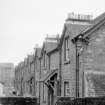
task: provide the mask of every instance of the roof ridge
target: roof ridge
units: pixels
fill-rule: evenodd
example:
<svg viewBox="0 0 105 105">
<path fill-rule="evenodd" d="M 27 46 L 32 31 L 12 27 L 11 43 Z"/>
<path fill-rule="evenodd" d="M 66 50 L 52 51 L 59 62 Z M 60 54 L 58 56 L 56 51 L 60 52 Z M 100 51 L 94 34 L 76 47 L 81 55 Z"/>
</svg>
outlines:
<svg viewBox="0 0 105 105">
<path fill-rule="evenodd" d="M 102 20 L 105 16 L 105 12 L 103 13 L 102 13 L 93 20 L 94 24 L 95 24 Z"/>
<path fill-rule="evenodd" d="M 102 22 L 105 18 L 105 12 L 103 13 L 97 17 L 93 20 L 93 23 L 90 27 L 86 28 L 82 31 L 75 37 L 71 40 L 75 42 L 74 40 L 78 38 L 76 37 L 79 37 L 82 33 L 83 36 L 87 33 L 91 31 L 91 30 Z M 86 34 L 85 38 L 87 36 Z"/>
</svg>

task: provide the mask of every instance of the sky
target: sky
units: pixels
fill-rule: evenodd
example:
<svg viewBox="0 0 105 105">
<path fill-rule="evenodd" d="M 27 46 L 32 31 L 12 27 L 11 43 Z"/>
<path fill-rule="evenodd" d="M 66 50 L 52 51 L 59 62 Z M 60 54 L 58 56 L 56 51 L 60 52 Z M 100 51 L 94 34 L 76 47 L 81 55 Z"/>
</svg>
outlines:
<svg viewBox="0 0 105 105">
<path fill-rule="evenodd" d="M 73 13 L 89 14 L 94 16 L 92 17 L 95 17 L 99 15 L 104 12 L 105 12 L 105 0 L 0 0 L 0 63 L 9 62 L 14 63 L 14 65 L 16 65 L 20 62 L 24 60 L 25 56 L 26 58 L 28 54 L 30 54 L 34 53 L 34 49 L 37 43 L 40 46 L 42 46 L 44 40 L 47 34 L 50 35 L 54 35 L 59 34 L 61 35 L 63 28 L 64 23 L 67 18 L 68 13 L 75 12 Z"/>
</svg>

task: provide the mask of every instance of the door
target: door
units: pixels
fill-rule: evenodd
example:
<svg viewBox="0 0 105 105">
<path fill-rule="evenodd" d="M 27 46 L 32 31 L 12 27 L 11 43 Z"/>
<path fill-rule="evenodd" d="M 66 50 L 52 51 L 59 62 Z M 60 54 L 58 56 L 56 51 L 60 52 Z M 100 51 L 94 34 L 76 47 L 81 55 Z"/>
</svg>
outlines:
<svg viewBox="0 0 105 105">
<path fill-rule="evenodd" d="M 48 105 L 54 105 L 54 92 L 50 87 L 48 90 Z"/>
</svg>

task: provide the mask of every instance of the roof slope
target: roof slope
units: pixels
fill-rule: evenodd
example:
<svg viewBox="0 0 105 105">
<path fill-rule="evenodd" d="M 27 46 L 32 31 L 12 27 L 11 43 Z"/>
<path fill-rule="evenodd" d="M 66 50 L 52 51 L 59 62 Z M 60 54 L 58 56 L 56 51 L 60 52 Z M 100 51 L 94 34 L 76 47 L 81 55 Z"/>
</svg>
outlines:
<svg viewBox="0 0 105 105">
<path fill-rule="evenodd" d="M 92 23 L 94 22 L 92 22 L 88 24 L 73 24 L 65 23 L 64 26 L 63 30 L 60 41 L 59 46 L 62 46 L 63 41 L 65 34 L 67 31 L 68 29 L 68 34 L 71 38 L 71 39 L 78 36 L 78 34 L 82 32 L 84 30 L 92 26 L 93 24 Z"/>
<path fill-rule="evenodd" d="M 43 53 L 45 50 L 47 54 L 48 53 L 52 51 L 57 48 L 58 42 L 44 42 L 41 52 L 41 55 L 43 55 Z"/>
<path fill-rule="evenodd" d="M 103 19 L 105 18 L 105 12 L 103 13 L 97 17 L 93 20 L 94 24 L 98 23 L 99 22 Z"/>
<path fill-rule="evenodd" d="M 92 25 L 89 27 L 88 27 L 82 31 L 75 37 L 73 39 L 74 42 L 77 40 L 80 35 L 83 35 L 81 36 L 85 37 L 89 35 L 93 32 L 95 32 L 93 31 L 100 27 L 104 22 L 105 24 L 105 13 L 104 13 L 100 15 L 93 20 L 93 25 Z"/>
<path fill-rule="evenodd" d="M 40 59 L 41 53 L 41 48 L 36 48 L 37 52 L 37 55 Z"/>
<path fill-rule="evenodd" d="M 48 43 L 45 43 L 45 48 L 47 52 L 49 52 L 56 48 L 57 47 L 57 43 L 50 42 L 46 42 Z"/>
</svg>

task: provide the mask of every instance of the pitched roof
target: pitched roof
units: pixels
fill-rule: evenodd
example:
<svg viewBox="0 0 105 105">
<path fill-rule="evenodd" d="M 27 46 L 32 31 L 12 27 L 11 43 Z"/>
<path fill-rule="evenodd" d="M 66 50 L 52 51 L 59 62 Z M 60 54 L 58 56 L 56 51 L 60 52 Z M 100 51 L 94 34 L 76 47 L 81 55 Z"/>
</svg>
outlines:
<svg viewBox="0 0 105 105">
<path fill-rule="evenodd" d="M 36 48 L 35 49 L 35 59 L 36 57 L 40 58 L 41 56 L 41 50 L 43 50 L 39 47 L 38 47 Z"/>
<path fill-rule="evenodd" d="M 41 49 L 41 54 L 42 56 L 44 49 L 46 52 L 47 53 L 48 53 L 52 51 L 57 48 L 58 43 L 58 39 L 53 39 L 57 42 L 49 41 L 45 41 L 43 44 L 42 51 Z"/>
<path fill-rule="evenodd" d="M 41 48 L 37 48 L 37 56 L 40 57 L 41 55 Z"/>
<path fill-rule="evenodd" d="M 58 69 L 54 69 L 56 70 L 52 70 L 47 73 L 42 80 L 42 81 L 46 81 L 56 74 L 57 72 L 58 74 Z"/>
<path fill-rule="evenodd" d="M 85 37 L 89 35 L 93 32 L 95 32 L 93 31 L 100 27 L 104 22 L 105 24 L 105 13 L 102 14 L 94 19 L 93 21 L 93 25 L 92 25 L 89 27 L 88 27 L 80 32 L 77 36 L 73 38 L 74 43 L 78 38 L 81 34 L 83 38 L 84 37 Z"/>
<path fill-rule="evenodd" d="M 33 55 L 28 55 L 29 64 L 30 63 L 32 63 L 34 59 L 34 55 L 32 54 Z"/>
<path fill-rule="evenodd" d="M 46 45 L 45 46 L 46 52 L 49 52 L 53 50 L 57 47 L 57 43 L 48 42 L 44 44 Z"/>
<path fill-rule="evenodd" d="M 99 22 L 103 19 L 105 18 L 105 12 L 103 13 L 94 19 L 93 23 L 94 21 L 94 25 L 95 24 Z"/>
<path fill-rule="evenodd" d="M 59 46 L 63 46 L 62 45 L 67 28 L 68 29 L 70 33 L 69 34 L 70 37 L 73 38 L 77 36 L 78 36 L 79 33 L 85 29 L 86 29 L 92 26 L 92 22 L 88 23 L 90 24 L 81 25 L 83 24 L 68 24 L 70 23 L 66 24 L 65 22 L 63 30 L 60 41 Z M 71 32 L 72 35 L 70 35 Z"/>
</svg>

